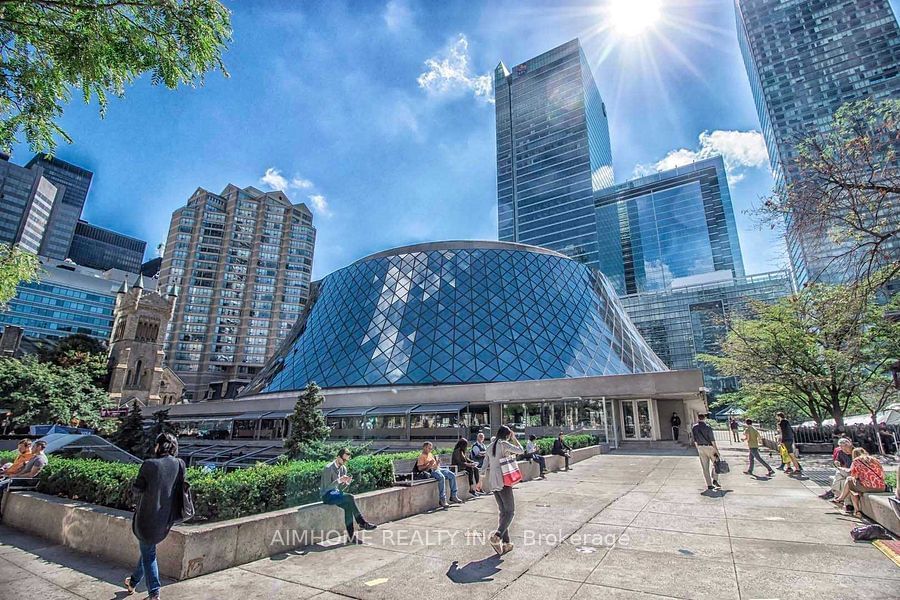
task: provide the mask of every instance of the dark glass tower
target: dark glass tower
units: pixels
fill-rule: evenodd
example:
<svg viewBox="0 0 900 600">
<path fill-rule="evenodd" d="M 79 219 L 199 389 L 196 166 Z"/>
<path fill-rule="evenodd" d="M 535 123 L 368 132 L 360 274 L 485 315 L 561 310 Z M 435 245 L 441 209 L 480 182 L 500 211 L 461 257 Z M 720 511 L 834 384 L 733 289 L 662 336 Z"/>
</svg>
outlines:
<svg viewBox="0 0 900 600">
<path fill-rule="evenodd" d="M 744 276 L 744 267 L 724 165 L 722 157 L 714 157 L 681 167 L 632 180 L 595 193 L 599 254 L 598 267 L 610 280 L 620 295 L 668 290 L 693 284 Z"/>
<path fill-rule="evenodd" d="M 598 252 L 593 192 L 613 184 L 613 172 L 606 110 L 578 40 L 575 39 L 514 67 L 512 72 L 501 62 L 495 70 L 494 83 L 496 105 L 499 240 L 526 243 L 553 249 L 592 266 L 597 266 Z"/>
<path fill-rule="evenodd" d="M 777 186 L 790 182 L 793 163 L 797 157 L 796 140 L 814 128 L 827 126 L 836 110 L 845 102 L 870 98 L 874 99 L 895 98 L 900 94 L 900 28 L 887 0 L 735 0 L 738 40 L 744 60 Z M 832 279 L 825 267 L 839 251 L 828 241 L 793 230 L 788 222 L 788 248 L 795 279 L 800 284 L 812 278 Z"/>
<path fill-rule="evenodd" d="M 80 219 L 93 176 L 92 172 L 57 158 L 44 154 L 38 154 L 29 161 L 26 168 L 36 165 L 42 168 L 44 177 L 58 187 L 64 186 L 64 192 L 61 198 L 57 198 L 52 210 L 42 246 L 40 250 L 41 255 L 61 260 L 67 257 L 75 232 L 76 225 Z"/>
</svg>

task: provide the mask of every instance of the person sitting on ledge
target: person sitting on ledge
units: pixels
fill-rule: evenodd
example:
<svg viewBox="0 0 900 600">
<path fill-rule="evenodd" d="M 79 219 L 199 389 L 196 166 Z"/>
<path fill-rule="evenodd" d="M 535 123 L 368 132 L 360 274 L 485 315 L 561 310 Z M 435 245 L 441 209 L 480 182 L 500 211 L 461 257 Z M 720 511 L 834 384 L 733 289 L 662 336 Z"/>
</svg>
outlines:
<svg viewBox="0 0 900 600">
<path fill-rule="evenodd" d="M 461 438 L 456 444 L 452 453 L 451 464 L 456 467 L 458 471 L 464 471 L 467 473 L 469 482 L 469 492 L 472 497 L 482 495 L 481 488 L 479 468 L 477 462 L 467 459 L 468 440 Z"/>
<path fill-rule="evenodd" d="M 44 452 L 48 442 L 41 440 L 37 440 L 33 445 L 33 453 L 23 465 L 14 473 L 9 473 L 9 477 L 0 478 L 0 502 L 6 490 L 15 481 L 21 484 L 23 479 L 36 479 L 39 474 L 48 463 L 49 459 Z M 0 511 L 2 511 L 2 506 L 0 506 Z"/>
<path fill-rule="evenodd" d="M 563 433 L 560 432 L 552 447 L 552 454 L 564 457 L 565 463 L 565 470 L 569 472 L 570 468 L 569 464 L 572 447 L 566 443 L 563 437 Z"/>
<path fill-rule="evenodd" d="M 886 488 L 883 468 L 879 460 L 871 456 L 864 448 L 855 448 L 852 453 L 853 458 L 849 474 L 844 483 L 842 493 L 832 501 L 839 505 L 843 504 L 845 499 L 849 496 L 853 505 L 854 514 L 857 518 L 861 517 L 859 497 L 864 493 L 883 492 Z"/>
<path fill-rule="evenodd" d="M 438 487 L 440 506 L 447 509 L 449 505 L 446 498 L 446 485 L 449 481 L 450 490 L 451 494 L 450 501 L 457 504 L 462 503 L 458 496 L 457 483 L 455 474 L 446 467 L 440 465 L 439 460 L 434 456 L 433 451 L 434 445 L 430 442 L 425 442 L 420 455 L 417 460 L 416 469 L 420 472 L 427 473 L 438 482 Z"/>
<path fill-rule="evenodd" d="M 532 434 L 527 441 L 525 450 L 524 457 L 527 460 L 536 462 L 539 466 L 539 478 L 544 478 L 546 474 L 546 462 L 544 457 L 539 453 L 536 440 L 537 440 L 536 436 Z"/>
<path fill-rule="evenodd" d="M 0 467 L 0 475 L 4 476 L 11 477 L 18 473 L 33 456 L 32 449 L 32 441 L 26 438 L 19 441 L 17 445 L 18 454 L 12 463 L 8 463 Z"/>
<path fill-rule="evenodd" d="M 354 521 L 364 530 L 376 529 L 376 525 L 369 523 L 363 516 L 356 503 L 354 496 L 344 491 L 352 481 L 352 477 L 348 475 L 346 463 L 351 458 L 350 451 L 346 448 L 340 448 L 334 460 L 323 469 L 320 482 L 320 492 L 323 504 L 337 506 L 343 509 L 345 524 L 348 536 L 348 543 L 361 544 L 361 539 L 356 536 L 354 529 Z"/>
</svg>

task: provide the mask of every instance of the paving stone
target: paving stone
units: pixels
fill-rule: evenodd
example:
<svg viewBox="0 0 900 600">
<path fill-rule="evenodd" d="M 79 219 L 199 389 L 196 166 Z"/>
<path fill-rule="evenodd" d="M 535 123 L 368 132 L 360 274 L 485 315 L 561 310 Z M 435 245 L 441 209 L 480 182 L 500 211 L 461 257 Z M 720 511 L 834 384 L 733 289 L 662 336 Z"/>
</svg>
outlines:
<svg viewBox="0 0 900 600">
<path fill-rule="evenodd" d="M 530 575 L 523 575 L 499 593 L 495 598 L 519 600 L 526 598 L 545 600 L 571 600 L 579 590 L 580 584 L 576 582 L 559 580 L 546 577 L 538 577 Z"/>
<path fill-rule="evenodd" d="M 870 577 L 865 573 L 858 577 L 801 572 L 776 568 L 736 565 L 737 573 L 742 598 L 790 598 L 790 600 L 820 600 L 826 598 L 830 600 L 858 600 L 862 599 L 895 600 L 900 596 L 900 582 L 894 579 L 883 579 Z"/>
<path fill-rule="evenodd" d="M 587 583 L 607 586 L 625 590 L 701 600 L 738 600 L 738 589 L 732 562 L 705 560 L 701 564 L 695 559 L 682 557 L 665 552 L 652 552 L 636 551 L 617 547 L 610 551 L 601 564 L 588 578 Z"/>
<path fill-rule="evenodd" d="M 900 580 L 900 569 L 893 562 L 884 560 L 884 555 L 869 543 L 862 543 L 851 546 L 811 543 L 733 538 L 732 544 L 734 563 L 751 566 L 764 566 L 774 565 L 792 570 L 841 575 L 854 576 L 864 573 L 869 576 Z"/>
</svg>

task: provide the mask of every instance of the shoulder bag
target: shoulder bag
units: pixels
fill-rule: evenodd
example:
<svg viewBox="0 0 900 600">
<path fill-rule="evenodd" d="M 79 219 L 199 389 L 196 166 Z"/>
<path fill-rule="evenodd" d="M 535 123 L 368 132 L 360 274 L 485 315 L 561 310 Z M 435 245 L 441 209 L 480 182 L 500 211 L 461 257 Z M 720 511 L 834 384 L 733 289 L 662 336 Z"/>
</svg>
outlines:
<svg viewBox="0 0 900 600">
<path fill-rule="evenodd" d="M 522 475 L 517 463 L 516 456 L 509 456 L 499 460 L 504 486 L 511 487 L 522 480 Z"/>
<path fill-rule="evenodd" d="M 194 517 L 195 513 L 195 509 L 191 493 L 191 487 L 189 483 L 186 479 L 186 466 L 183 460 L 179 459 L 181 466 L 179 473 L 181 481 L 181 504 L 180 513 L 175 523 L 183 523 Z"/>
</svg>

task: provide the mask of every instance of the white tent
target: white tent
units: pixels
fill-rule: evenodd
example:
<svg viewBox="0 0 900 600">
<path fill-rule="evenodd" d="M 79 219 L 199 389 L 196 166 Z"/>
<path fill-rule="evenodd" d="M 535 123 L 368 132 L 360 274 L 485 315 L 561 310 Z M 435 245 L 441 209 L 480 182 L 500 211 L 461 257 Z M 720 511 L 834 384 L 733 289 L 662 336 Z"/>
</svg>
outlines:
<svg viewBox="0 0 900 600">
<path fill-rule="evenodd" d="M 876 413 L 876 419 L 879 424 L 896 425 L 900 425 L 900 403 L 895 403 L 887 406 L 883 411 Z M 867 425 L 872 423 L 871 414 L 844 416 L 844 426 Z M 835 423 L 834 419 L 828 419 L 823 421 L 822 425 L 834 427 Z M 802 423 L 801 426 L 806 427 L 813 427 L 817 424 L 811 420 Z"/>
</svg>

